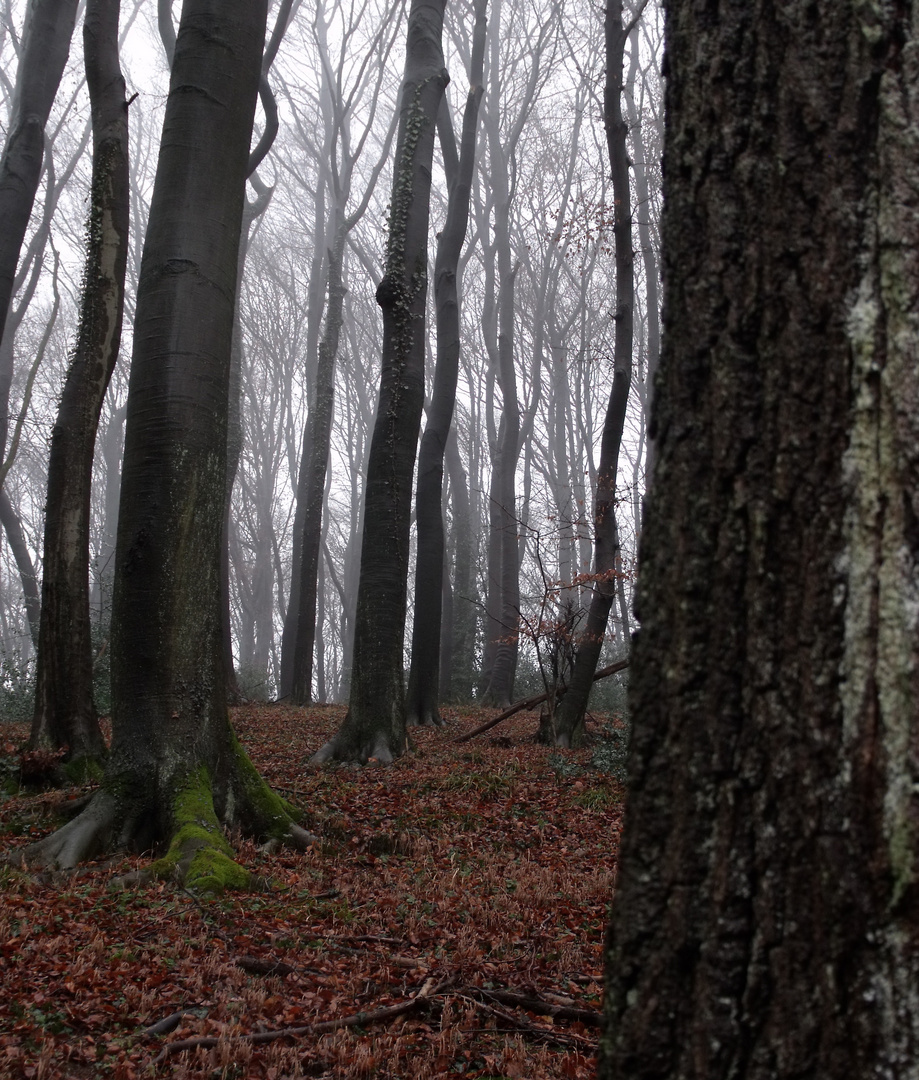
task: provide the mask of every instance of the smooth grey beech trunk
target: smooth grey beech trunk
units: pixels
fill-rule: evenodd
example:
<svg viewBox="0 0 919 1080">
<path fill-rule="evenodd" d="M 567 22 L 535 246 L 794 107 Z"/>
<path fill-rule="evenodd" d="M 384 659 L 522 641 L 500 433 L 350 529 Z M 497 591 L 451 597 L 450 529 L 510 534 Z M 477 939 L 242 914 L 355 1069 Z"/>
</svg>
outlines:
<svg viewBox="0 0 919 1080">
<path fill-rule="evenodd" d="M 760 1080 L 919 1077 L 919 328 L 919 223 L 915 183 L 919 170 L 919 13 L 914 5 L 723 1 L 716 9 L 671 1 L 665 4 L 668 49 L 663 264 L 667 300 L 653 427 L 657 457 L 644 526 L 631 692 L 633 725 L 628 804 L 607 953 L 606 1031 L 601 1043 L 600 1077 Z"/>
<path fill-rule="evenodd" d="M 423 406 L 430 185 L 436 118 L 448 78 L 443 59 L 442 35 L 445 0 L 413 0 L 409 18 L 385 272 L 376 293 L 384 321 L 380 395 L 368 461 L 365 494 L 364 526 L 348 714 L 339 732 L 312 757 L 316 764 L 333 759 L 388 762 L 404 753 L 406 738 L 403 665 L 403 645 L 406 611 L 412 478 Z"/>
<path fill-rule="evenodd" d="M 622 0 L 608 0 L 605 13 L 606 73 L 604 92 L 604 118 L 615 208 L 613 225 L 616 278 L 616 296 L 614 350 L 614 376 L 603 427 L 594 504 L 594 538 L 593 587 L 585 626 L 579 637 L 574 665 L 566 695 L 558 706 L 554 721 L 555 745 L 566 747 L 579 745 L 584 735 L 584 720 L 594 676 L 605 639 L 610 610 L 620 589 L 621 553 L 616 516 L 616 492 L 619 456 L 632 378 L 633 360 L 634 286 L 631 194 L 629 181 L 628 126 L 622 112 L 623 54 L 631 26 L 624 26 Z M 625 637 L 629 636 L 629 617 L 624 602 L 620 614 Z"/>
<path fill-rule="evenodd" d="M 41 611 L 34 712 L 29 747 L 66 748 L 72 765 L 85 760 L 85 768 L 104 757 L 106 750 L 93 701 L 93 666 L 89 590 L 89 521 L 93 456 L 101 408 L 120 348 L 129 230 L 128 110 L 119 60 L 118 35 L 120 0 L 88 0 L 83 32 L 85 64 L 92 109 L 93 141 L 93 171 L 80 322 L 75 350 L 64 386 L 51 439 L 45 521 Z"/>
<path fill-rule="evenodd" d="M 405 715 L 410 726 L 440 726 L 439 708 L 445 544 L 442 499 L 445 454 L 454 412 L 460 353 L 459 264 L 467 229 L 475 153 L 479 103 L 484 92 L 483 78 L 486 35 L 485 0 L 477 0 L 470 72 L 470 87 L 465 108 L 458 158 L 446 100 L 442 100 L 438 123 L 450 188 L 446 221 L 438 239 L 434 271 L 437 356 L 428 422 L 420 444 L 416 493 L 417 548 L 411 660 Z"/>
<path fill-rule="evenodd" d="M 192 886 L 211 889 L 244 882 L 247 876 L 232 862 L 221 826 L 232 825 L 258 836 L 297 836 L 288 807 L 263 784 L 233 735 L 228 718 L 220 634 L 219 555 L 226 492 L 228 391 L 238 252 L 249 148 L 265 31 L 267 0 L 185 0 L 177 39 L 138 291 L 120 503 L 112 625 L 113 744 L 101 788 L 83 814 L 25 852 L 32 862 L 69 867 L 104 846 L 140 848 L 172 845 L 157 870 L 181 873 Z"/>
</svg>

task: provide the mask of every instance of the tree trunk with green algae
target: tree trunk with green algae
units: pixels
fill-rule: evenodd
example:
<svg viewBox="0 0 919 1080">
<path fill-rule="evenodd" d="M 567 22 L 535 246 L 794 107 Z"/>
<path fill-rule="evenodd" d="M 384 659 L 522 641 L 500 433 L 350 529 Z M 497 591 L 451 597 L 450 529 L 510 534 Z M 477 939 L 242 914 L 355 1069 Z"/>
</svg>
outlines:
<svg viewBox="0 0 919 1080">
<path fill-rule="evenodd" d="M 364 532 L 355 629 L 354 654 L 348 715 L 338 733 L 312 757 L 315 764 L 338 760 L 390 762 L 405 752 L 406 734 L 403 674 L 403 647 L 407 594 L 412 478 L 423 404 L 429 206 L 436 117 L 447 81 L 441 45 L 445 0 L 413 0 L 409 21 L 385 273 L 376 293 L 384 321 L 380 396 L 368 462 L 364 517 Z"/>
<path fill-rule="evenodd" d="M 231 861 L 220 827 L 234 827 L 252 835 L 307 843 L 309 835 L 294 824 L 295 812 L 266 787 L 232 733 L 226 704 L 219 592 L 219 552 L 226 493 L 226 439 L 231 340 L 245 179 L 266 22 L 267 0 L 185 0 L 178 34 L 137 299 L 120 509 L 112 625 L 113 744 L 100 791 L 83 813 L 58 832 L 25 850 L 26 862 L 66 868 L 103 849 L 167 849 L 159 868 L 174 867 L 211 889 L 219 879 L 239 883 L 223 860 Z"/>
<path fill-rule="evenodd" d="M 633 658 L 629 802 L 607 950 L 606 1031 L 601 1043 L 600 1078 L 735 1079 L 919 1077 L 919 323 L 919 13 L 915 5 L 724 2 L 715 14 L 672 0 L 666 4 L 668 60 L 663 246 L 667 304 L 654 417 L 657 457 L 642 540 L 638 635 Z"/>
</svg>

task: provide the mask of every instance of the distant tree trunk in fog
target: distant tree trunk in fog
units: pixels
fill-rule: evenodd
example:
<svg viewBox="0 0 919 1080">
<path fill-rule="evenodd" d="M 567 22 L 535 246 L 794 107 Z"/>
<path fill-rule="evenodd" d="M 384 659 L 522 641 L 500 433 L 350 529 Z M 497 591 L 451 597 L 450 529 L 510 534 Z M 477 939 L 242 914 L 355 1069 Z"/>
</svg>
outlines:
<svg viewBox="0 0 919 1080">
<path fill-rule="evenodd" d="M 244 208 L 237 273 L 236 296 L 229 382 L 227 440 L 227 495 L 220 566 L 220 588 L 223 623 L 221 632 L 228 700 L 232 704 L 238 704 L 242 697 L 233 657 L 230 609 L 230 577 L 229 522 L 233 489 L 243 443 L 240 400 L 241 394 L 242 367 L 244 362 L 243 334 L 240 311 L 242 283 L 253 224 L 265 211 L 270 203 L 274 189 L 263 184 L 253 173 L 249 178 L 256 190 L 256 199 L 247 202 Z"/>
<path fill-rule="evenodd" d="M 483 702 L 501 706 L 509 705 L 513 692 L 519 645 L 520 594 L 518 544 L 519 523 L 516 502 L 516 469 L 519 450 L 520 422 L 514 363 L 514 295 L 517 268 L 511 268 L 509 242 L 506 235 L 499 239 L 498 261 L 499 279 L 498 308 L 498 360 L 499 382 L 502 392 L 502 410 L 489 496 L 489 575 L 489 594 L 495 597 L 490 606 L 490 629 L 493 651 L 488 681 L 483 694 Z"/>
<path fill-rule="evenodd" d="M 45 526 L 40 636 L 38 652 L 35 707 L 29 747 L 67 748 L 70 760 L 96 761 L 106 753 L 93 698 L 93 665 L 89 594 L 89 542 L 91 481 L 96 434 L 103 402 L 120 347 L 129 228 L 128 107 L 119 63 L 118 34 L 120 0 L 88 0 L 83 33 L 87 81 L 92 105 L 93 141 L 93 173 L 87 234 L 88 246 L 77 343 L 62 393 L 50 448 Z"/>
<path fill-rule="evenodd" d="M 309 436 L 309 417 L 306 419 L 296 480 L 295 504 L 292 531 L 291 573 L 288 603 L 282 631 L 280 677 L 278 691 L 280 699 L 290 699 L 293 687 L 297 639 L 298 635 L 304 517 L 306 512 L 308 464 L 311 448 L 308 444 Z M 325 185 L 321 182 L 318 186 L 312 241 L 314 250 L 311 264 L 306 315 L 307 323 L 306 348 L 307 357 L 306 370 L 311 371 L 314 355 L 318 366 L 318 351 L 324 299 L 323 283 L 327 283 L 328 271 L 325 258 L 326 236 Z M 331 139 L 323 148 L 327 148 L 331 157 Z M 307 407 L 310 403 L 308 394 Z"/>
<path fill-rule="evenodd" d="M 743 0 L 707 5 L 668 1 L 665 5 L 668 61 L 663 223 L 664 333 L 653 418 L 656 458 L 644 524 L 630 697 L 633 722 L 627 813 L 606 955 L 607 991 L 598 1075 L 605 1080 L 767 1080 L 919 1077 L 919 804 L 917 744 L 919 701 L 919 223 L 917 208 L 919 81 L 916 5 L 884 4 L 752 5 Z"/>
<path fill-rule="evenodd" d="M 585 629 L 580 635 L 568 691 L 558 707 L 554 723 L 556 746 L 578 745 L 583 738 L 584 722 L 589 696 L 606 633 L 609 613 L 617 594 L 621 571 L 621 554 L 616 517 L 616 491 L 619 456 L 632 377 L 634 297 L 631 200 L 627 146 L 628 126 L 622 115 L 622 82 L 624 49 L 631 27 L 622 26 L 622 0 L 608 0 L 605 17 L 607 69 L 604 102 L 605 123 L 613 186 L 616 287 L 614 377 L 603 428 L 594 507 L 594 583 Z M 628 636 L 628 613 L 623 602 L 621 614 L 624 635 Z"/>
<path fill-rule="evenodd" d="M 31 639 L 34 648 L 38 647 L 40 620 L 40 593 L 37 578 L 29 549 L 24 535 L 20 518 L 12 504 L 5 488 L 0 488 L 0 519 L 18 570 L 23 589 L 25 610 Z"/>
<path fill-rule="evenodd" d="M 376 293 L 383 317 L 383 347 L 380 395 L 368 462 L 365 492 L 364 533 L 355 630 L 354 657 L 348 714 L 338 734 L 313 757 L 317 762 L 333 759 L 390 761 L 404 752 L 406 738 L 403 659 L 409 553 L 412 478 L 423 405 L 429 208 L 436 117 L 447 81 L 441 41 L 445 0 L 413 0 L 409 19 L 406 56 L 394 174 L 385 273 Z"/>
<path fill-rule="evenodd" d="M 474 695 L 476 658 L 475 654 L 477 611 L 475 592 L 470 502 L 468 488 L 468 478 L 462 465 L 454 431 L 448 440 L 445 459 L 449 475 L 453 523 L 453 560 L 451 616 L 441 632 L 449 636 L 451 661 L 450 680 L 442 682 L 442 695 L 451 701 L 469 703 Z"/>
<path fill-rule="evenodd" d="M 345 315 L 344 259 L 346 242 L 367 209 L 395 135 L 394 121 L 383 139 L 379 160 L 370 170 L 359 205 L 347 214 L 356 168 L 366 146 L 366 136 L 373 129 L 388 57 L 394 39 L 395 7 L 373 43 L 380 51 L 376 65 L 368 64 L 350 91 L 343 85 L 342 60 L 348 48 L 344 41 L 336 68 L 330 51 L 324 5 L 320 3 L 314 27 L 323 72 L 318 104 L 325 135 L 317 149 L 320 164 L 315 201 L 314 252 L 308 314 L 308 365 L 316 364 L 309 378 L 308 409 L 297 477 L 290 598 L 283 626 L 280 695 L 302 705 L 311 700 L 317 624 L 318 579 L 324 527 L 324 508 L 334 412 L 338 346 Z M 367 90 L 372 101 L 362 119 L 363 133 L 355 138 L 350 130 L 359 90 Z M 326 299 L 323 336 L 318 335 Z"/>
<path fill-rule="evenodd" d="M 68 57 L 77 9 L 77 0 L 31 0 L 26 11 L 10 122 L 0 160 L 0 338 L 2 334 L 12 297 L 14 278 L 35 195 L 40 179 L 44 154 L 44 131 Z"/>
<path fill-rule="evenodd" d="M 444 583 L 444 533 L 442 496 L 445 452 L 452 422 L 458 377 L 460 345 L 459 262 L 466 236 L 476 144 L 478 108 L 484 89 L 482 85 L 486 31 L 485 0 L 477 0 L 469 93 L 465 109 L 458 162 L 450 115 L 443 99 L 439 119 L 440 137 L 450 190 L 446 221 L 438 239 L 434 276 L 437 340 L 437 355 L 431 404 L 419 452 L 416 500 L 417 549 L 411 663 L 406 702 L 407 725 L 439 726 L 441 623 Z"/>
<path fill-rule="evenodd" d="M 255 172 L 273 146 L 279 130 L 277 101 L 268 80 L 268 75 L 286 31 L 293 6 L 299 6 L 300 0 L 282 0 L 276 15 L 274 28 L 263 55 L 259 92 L 264 115 L 264 128 L 257 144 L 250 152 L 247 176 L 256 192 L 256 198 L 247 202 L 244 212 L 238 265 L 230 379 L 227 452 L 227 501 L 220 564 L 220 587 L 223 616 L 222 637 L 228 701 L 238 703 L 242 697 L 233 657 L 230 602 L 229 519 L 233 489 L 242 449 L 242 434 L 240 412 L 241 379 L 244 360 L 240 297 L 253 226 L 270 204 L 274 189 L 261 181 Z M 161 38 L 169 56 L 169 30 L 163 26 L 168 21 L 171 30 L 171 13 L 166 19 L 161 5 L 159 12 Z M 267 675 L 267 660 L 262 674 Z"/>
<path fill-rule="evenodd" d="M 517 113 L 508 116 L 504 66 L 507 31 L 514 17 L 505 17 L 502 4 L 494 0 L 489 27 L 488 99 L 484 111 L 488 159 L 489 207 L 479 208 L 479 227 L 484 236 L 492 235 L 491 245 L 482 244 L 494 265 L 488 268 L 483 322 L 489 359 L 502 398 L 499 424 L 488 423 L 492 463 L 487 512 L 489 521 L 486 614 L 486 640 L 482 700 L 502 706 L 512 699 L 519 650 L 521 525 L 516 490 L 516 474 L 521 442 L 521 421 L 517 379 L 515 336 L 517 274 L 520 268 L 516 237 L 511 234 L 511 212 L 517 196 L 518 150 L 522 129 L 536 98 L 548 49 L 545 35 L 558 16 L 558 5 L 536 12 L 528 22 L 527 37 L 516 42 L 521 69 L 526 71 L 524 86 L 515 85 Z"/>
<path fill-rule="evenodd" d="M 328 300 L 323 338 L 319 346 L 315 385 L 308 417 L 308 443 L 305 447 L 303 466 L 306 470 L 304 480 L 299 582 L 300 588 L 297 605 L 297 630 L 293 661 L 293 676 L 290 692 L 293 703 L 302 704 L 311 701 L 318 587 L 318 577 L 322 538 L 322 519 L 334 407 L 334 380 L 340 333 L 343 321 L 345 290 L 342 278 L 342 265 L 346 227 L 344 214 L 340 206 L 335 213 L 331 247 L 327 254 L 328 276 Z"/>
<path fill-rule="evenodd" d="M 9 126 L 0 158 L 0 341 L 4 338 L 7 319 L 13 294 L 16 271 L 35 196 L 40 180 L 45 151 L 44 131 L 69 54 L 78 0 L 30 0 L 26 10 Z M 33 644 L 38 641 L 38 589 L 31 558 L 22 538 L 19 518 L 5 494 L 0 503 L 0 517 L 20 573 L 26 600 L 26 607 Z M 0 386 L 2 393 L 0 408 L 5 424 L 13 375 L 13 343 L 8 339 L 0 350 Z"/>
</svg>

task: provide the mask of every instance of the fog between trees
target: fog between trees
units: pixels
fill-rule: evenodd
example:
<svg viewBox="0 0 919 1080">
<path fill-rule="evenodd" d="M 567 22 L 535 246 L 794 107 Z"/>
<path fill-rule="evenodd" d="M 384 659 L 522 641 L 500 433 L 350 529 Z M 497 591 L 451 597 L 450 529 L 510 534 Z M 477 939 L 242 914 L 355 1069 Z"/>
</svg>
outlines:
<svg viewBox="0 0 919 1080">
<path fill-rule="evenodd" d="M 564 643 L 582 624 L 590 586 L 593 492 L 612 361 L 615 326 L 611 187 L 604 162 L 602 26 L 589 5 L 530 6 L 501 2 L 489 10 L 467 237 L 461 253 L 457 406 L 445 454 L 444 632 L 440 646 L 441 700 L 503 700 L 540 687 L 540 661 L 548 674 L 557 660 L 551 625 L 565 623 Z M 278 135 L 248 188 L 252 214 L 240 291 L 230 429 L 236 470 L 226 536 L 233 654 L 240 695 L 271 698 L 284 693 L 282 640 L 294 639 L 305 499 L 303 442 L 311 409 L 318 412 L 325 392 L 315 379 L 335 316 L 329 305 L 341 296 L 341 323 L 332 361 L 328 472 L 323 480 L 321 525 L 313 510 L 308 527 L 316 536 L 316 612 L 309 693 L 316 701 L 348 698 L 367 452 L 377 397 L 382 325 L 374 293 L 381 277 L 392 177 L 394 127 L 407 12 L 401 5 L 295 6 L 269 76 L 279 116 Z M 7 689 L 17 687 L 35 665 L 24 594 L 40 582 L 48 439 L 76 334 L 89 189 L 89 113 L 78 27 L 48 127 L 44 167 L 23 251 L 2 355 L 11 367 L 10 419 L 22 410 L 31 363 L 42 354 L 26 406 L 20 444 L 5 481 L 0 626 Z M 166 55 L 155 16 L 146 5 L 122 5 L 121 49 L 129 106 L 131 217 L 122 354 L 102 410 L 93 475 L 90 532 L 92 643 L 99 673 L 106 665 L 125 402 L 140 255 L 168 81 Z M 628 606 L 643 474 L 648 340 L 656 348 L 656 310 L 647 311 L 642 245 L 656 246 L 659 108 L 657 15 L 649 7 L 629 39 L 626 67 L 632 150 L 646 200 L 638 208 L 635 369 L 617 494 L 625 602 Z M 460 136 L 475 22 L 471 3 L 447 8 L 444 46 L 451 83 L 445 91 L 456 139 Z M 22 30 L 23 7 L 9 1 L 0 28 L 7 116 Z M 430 261 L 446 217 L 449 168 L 438 141 L 434 154 Z M 434 322 L 429 299 L 427 401 L 434 373 Z M 609 649 L 623 649 L 621 612 L 614 608 Z M 411 574 L 404 662 L 408 669 L 413 586 Z M 263 134 L 266 114 L 259 106 L 253 143 Z"/>
</svg>

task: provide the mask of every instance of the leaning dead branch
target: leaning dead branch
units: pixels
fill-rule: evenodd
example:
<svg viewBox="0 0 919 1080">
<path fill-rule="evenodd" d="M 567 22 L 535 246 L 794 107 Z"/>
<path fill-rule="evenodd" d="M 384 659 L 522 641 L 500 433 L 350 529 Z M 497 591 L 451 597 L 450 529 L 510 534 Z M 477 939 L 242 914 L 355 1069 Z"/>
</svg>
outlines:
<svg viewBox="0 0 919 1080">
<path fill-rule="evenodd" d="M 496 717 L 488 721 L 471 731 L 453 740 L 455 744 L 464 743 L 481 734 L 491 729 L 518 712 L 531 709 L 547 700 L 550 692 L 544 692 L 515 703 Z M 605 678 L 627 668 L 630 662 L 628 658 L 614 663 L 596 671 L 593 677 L 594 682 Z M 564 683 L 555 690 L 556 700 L 564 695 L 568 688 Z"/>
</svg>

